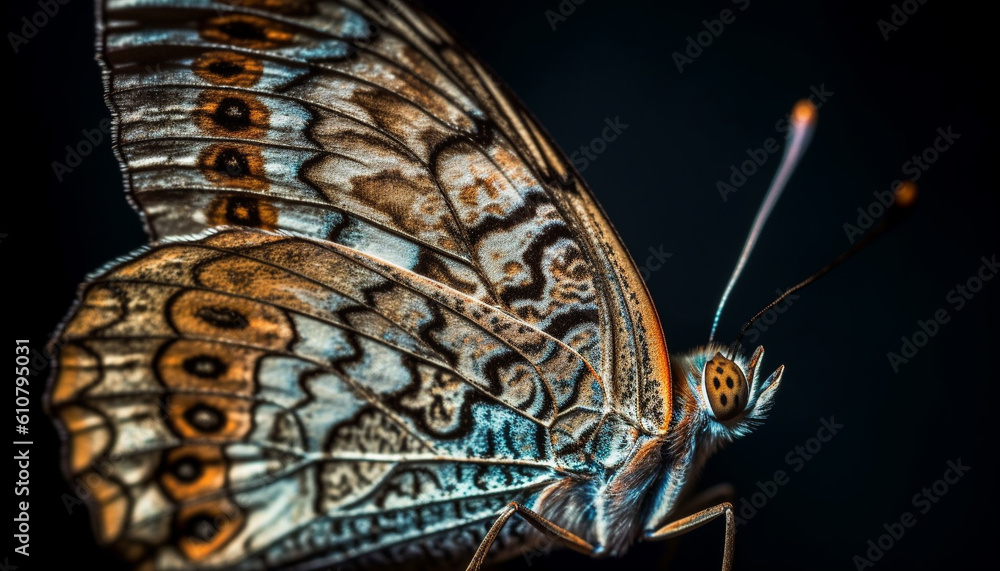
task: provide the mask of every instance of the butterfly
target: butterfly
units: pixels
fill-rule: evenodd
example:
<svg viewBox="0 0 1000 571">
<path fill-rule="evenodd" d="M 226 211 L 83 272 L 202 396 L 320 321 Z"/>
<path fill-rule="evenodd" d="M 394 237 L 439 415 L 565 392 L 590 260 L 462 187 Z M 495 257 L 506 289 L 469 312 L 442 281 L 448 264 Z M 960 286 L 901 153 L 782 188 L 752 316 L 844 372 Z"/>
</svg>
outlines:
<svg viewBox="0 0 1000 571">
<path fill-rule="evenodd" d="M 687 354 L 669 356 L 659 319 L 638 270 L 589 188 L 533 117 L 492 74 L 431 17 L 407 3 L 370 0 L 106 0 L 98 13 L 99 49 L 125 187 L 151 238 L 151 244 L 90 276 L 52 344 L 58 354 L 46 406 L 63 433 L 64 474 L 87 487 L 96 537 L 140 569 L 308 569 L 415 565 L 470 566 L 508 558 L 550 540 L 592 556 L 620 555 L 637 541 L 668 539 L 720 517 L 726 522 L 723 569 L 732 565 L 735 523 L 731 505 L 723 501 L 681 518 L 695 475 L 712 451 L 753 429 L 772 404 L 783 370 L 762 374 L 762 347 L 749 355 L 712 343 Z"/>
</svg>

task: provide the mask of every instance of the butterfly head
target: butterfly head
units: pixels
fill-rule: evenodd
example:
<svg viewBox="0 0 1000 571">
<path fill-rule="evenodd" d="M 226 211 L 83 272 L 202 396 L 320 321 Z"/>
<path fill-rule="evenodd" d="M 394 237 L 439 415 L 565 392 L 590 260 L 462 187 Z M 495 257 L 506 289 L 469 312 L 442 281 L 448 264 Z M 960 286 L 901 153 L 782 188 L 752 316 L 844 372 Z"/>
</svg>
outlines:
<svg viewBox="0 0 1000 571">
<path fill-rule="evenodd" d="M 679 376 L 686 399 L 698 418 L 709 434 L 723 441 L 745 435 L 763 418 L 770 407 L 783 372 L 783 366 L 779 366 L 770 376 L 764 378 L 759 366 L 764 353 L 763 347 L 758 347 L 749 359 L 738 353 L 727 356 L 727 348 L 713 344 L 695 350 L 677 360 L 675 371 Z"/>
</svg>

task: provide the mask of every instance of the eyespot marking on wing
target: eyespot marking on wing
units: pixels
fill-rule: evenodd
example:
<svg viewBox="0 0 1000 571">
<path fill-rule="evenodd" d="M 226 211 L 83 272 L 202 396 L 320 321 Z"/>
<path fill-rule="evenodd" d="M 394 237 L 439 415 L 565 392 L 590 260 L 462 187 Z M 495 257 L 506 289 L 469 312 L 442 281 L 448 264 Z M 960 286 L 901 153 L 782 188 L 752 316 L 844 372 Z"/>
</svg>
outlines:
<svg viewBox="0 0 1000 571">
<path fill-rule="evenodd" d="M 194 62 L 192 68 L 196 75 L 206 81 L 216 85 L 239 87 L 251 87 L 257 84 L 263 74 L 263 63 L 259 60 L 239 53 L 224 51 L 212 51 L 201 54 Z"/>
<path fill-rule="evenodd" d="M 243 48 L 263 50 L 278 48 L 290 45 L 294 41 L 295 37 L 289 27 L 277 22 L 256 16 L 244 14 L 228 14 L 209 18 L 201 23 L 198 31 L 202 38 L 209 41 L 232 45 Z"/>
<path fill-rule="evenodd" d="M 222 548 L 235 537 L 246 523 L 244 512 L 228 499 L 219 499 L 181 507 L 176 515 L 174 524 L 176 532 L 178 548 L 187 559 L 197 562 L 205 559 Z"/>
<path fill-rule="evenodd" d="M 181 501 L 203 497 L 222 490 L 226 483 L 226 474 L 227 464 L 219 447 L 208 445 L 188 445 L 172 449 L 163 455 L 160 466 L 159 483 L 166 493 L 175 501 Z"/>
<path fill-rule="evenodd" d="M 250 195 L 228 195 L 218 197 L 211 202 L 207 209 L 207 221 L 212 226 L 243 226 L 267 230 L 274 230 L 278 228 L 278 211 L 271 203 L 264 199 Z"/>
<path fill-rule="evenodd" d="M 218 137 L 259 139 L 264 136 L 269 127 L 270 110 L 256 97 L 233 91 L 217 90 L 207 90 L 198 95 L 198 105 L 194 112 L 195 119 L 199 127 L 205 134 Z"/>
<path fill-rule="evenodd" d="M 269 187 L 269 183 L 264 170 L 264 163 L 261 146 L 243 143 L 228 142 L 209 145 L 202 151 L 198 159 L 198 165 L 207 180 L 222 187 L 236 188 L 266 192 Z"/>
</svg>

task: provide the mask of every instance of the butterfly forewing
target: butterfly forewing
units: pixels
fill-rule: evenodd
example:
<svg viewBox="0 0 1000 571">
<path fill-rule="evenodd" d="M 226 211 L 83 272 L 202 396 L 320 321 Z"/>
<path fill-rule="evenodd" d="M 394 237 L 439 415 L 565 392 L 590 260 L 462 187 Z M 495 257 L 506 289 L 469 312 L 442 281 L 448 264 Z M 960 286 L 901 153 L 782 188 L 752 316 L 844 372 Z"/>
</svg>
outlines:
<svg viewBox="0 0 1000 571">
<path fill-rule="evenodd" d="M 143 565 L 162 568 L 301 564 L 307 567 L 347 562 L 461 558 L 475 547 L 496 511 L 511 500 L 526 502 L 547 487 L 615 466 L 640 433 L 663 431 L 670 411 L 669 368 L 658 320 L 634 266 L 586 187 L 522 106 L 436 22 L 404 3 L 294 1 L 118 0 L 104 5 L 100 41 L 128 191 L 158 245 L 108 269 L 87 285 L 55 344 L 62 347 L 49 405 L 66 430 L 66 470 L 72 478 L 91 479 L 97 535 Z M 613 426 L 618 448 L 593 444 Z M 502 539 L 514 546 L 522 531 L 514 526 Z"/>
</svg>

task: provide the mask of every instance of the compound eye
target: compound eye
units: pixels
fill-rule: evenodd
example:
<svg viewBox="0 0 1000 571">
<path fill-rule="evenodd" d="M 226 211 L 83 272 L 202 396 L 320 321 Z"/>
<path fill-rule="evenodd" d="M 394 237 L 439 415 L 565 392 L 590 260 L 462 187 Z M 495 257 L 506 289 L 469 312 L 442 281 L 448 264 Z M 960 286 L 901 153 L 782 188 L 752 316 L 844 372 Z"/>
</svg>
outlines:
<svg viewBox="0 0 1000 571">
<path fill-rule="evenodd" d="M 749 389 L 745 375 L 736 363 L 717 352 L 715 356 L 707 362 L 703 374 L 706 394 L 714 416 L 721 421 L 727 421 L 739 415 L 744 409 L 748 401 Z"/>
</svg>

